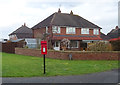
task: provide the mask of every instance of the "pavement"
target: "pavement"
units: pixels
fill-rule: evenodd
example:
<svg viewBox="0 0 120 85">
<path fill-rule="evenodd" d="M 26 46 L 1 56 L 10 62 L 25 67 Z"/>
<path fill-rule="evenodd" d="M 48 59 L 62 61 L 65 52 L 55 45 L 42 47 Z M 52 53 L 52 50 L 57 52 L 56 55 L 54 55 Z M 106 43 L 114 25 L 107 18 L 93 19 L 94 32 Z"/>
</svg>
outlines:
<svg viewBox="0 0 120 85">
<path fill-rule="evenodd" d="M 82 75 L 67 76 L 60 76 L 46 77 L 28 77 L 30 78 L 22 77 L 18 77 L 14 78 L 16 77 L 12 78 L 11 77 L 9 78 L 2 78 L 2 83 L 118 83 L 119 80 L 118 75 L 120 76 L 119 72 L 118 74 L 118 69 L 113 69 L 115 70 L 112 70 L 104 72 L 95 73 Z"/>
</svg>

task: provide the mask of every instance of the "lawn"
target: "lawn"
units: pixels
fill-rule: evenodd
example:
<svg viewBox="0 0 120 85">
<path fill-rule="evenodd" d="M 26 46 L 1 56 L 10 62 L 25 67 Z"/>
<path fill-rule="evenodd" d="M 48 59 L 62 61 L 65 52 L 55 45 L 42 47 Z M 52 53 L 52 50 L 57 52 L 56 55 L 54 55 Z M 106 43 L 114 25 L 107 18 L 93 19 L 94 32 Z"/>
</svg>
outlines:
<svg viewBox="0 0 120 85">
<path fill-rule="evenodd" d="M 85 60 L 71 60 L 73 61 L 67 60 L 59 60 L 46 58 L 46 74 L 44 75 L 43 72 L 43 58 L 30 56 L 17 55 L 15 54 L 2 53 L 2 76 L 5 77 L 29 77 L 42 76 L 50 76 L 67 75 L 77 75 L 86 74 L 90 73 L 101 72 L 109 70 L 118 68 L 118 61 L 101 61 Z"/>
</svg>

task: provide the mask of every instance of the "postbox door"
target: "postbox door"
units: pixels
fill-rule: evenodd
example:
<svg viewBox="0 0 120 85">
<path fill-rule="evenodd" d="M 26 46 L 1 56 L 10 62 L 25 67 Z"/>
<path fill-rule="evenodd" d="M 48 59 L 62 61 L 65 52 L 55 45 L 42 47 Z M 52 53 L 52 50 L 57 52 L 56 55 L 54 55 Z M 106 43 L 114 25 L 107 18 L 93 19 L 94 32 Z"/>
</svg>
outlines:
<svg viewBox="0 0 120 85">
<path fill-rule="evenodd" d="M 41 52 L 43 53 L 41 54 L 47 54 L 47 46 L 42 46 Z"/>
<path fill-rule="evenodd" d="M 47 54 L 47 42 L 45 41 L 41 41 L 41 54 Z"/>
</svg>

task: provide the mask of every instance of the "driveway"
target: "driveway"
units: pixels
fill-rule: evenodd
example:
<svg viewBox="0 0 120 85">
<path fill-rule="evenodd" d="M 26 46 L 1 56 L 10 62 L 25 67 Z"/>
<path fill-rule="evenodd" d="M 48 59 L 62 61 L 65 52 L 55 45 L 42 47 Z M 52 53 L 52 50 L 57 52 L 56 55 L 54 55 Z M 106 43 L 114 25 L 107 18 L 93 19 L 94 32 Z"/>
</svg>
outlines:
<svg viewBox="0 0 120 85">
<path fill-rule="evenodd" d="M 114 69 L 114 70 L 104 72 L 96 73 L 81 75 L 67 76 L 61 76 L 47 77 L 36 77 L 24 78 L 20 77 L 22 78 L 2 78 L 2 82 L 5 83 L 118 83 L 119 77 L 118 79 L 118 75 L 120 76 L 120 74 L 118 74 L 118 70 L 119 69 Z"/>
</svg>

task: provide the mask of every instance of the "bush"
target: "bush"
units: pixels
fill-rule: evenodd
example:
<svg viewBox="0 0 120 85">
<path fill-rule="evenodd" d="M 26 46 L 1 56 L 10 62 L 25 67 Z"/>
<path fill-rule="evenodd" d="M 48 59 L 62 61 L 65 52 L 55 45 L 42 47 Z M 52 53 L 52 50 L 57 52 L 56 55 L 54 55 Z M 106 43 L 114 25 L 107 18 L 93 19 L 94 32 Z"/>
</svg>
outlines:
<svg viewBox="0 0 120 85">
<path fill-rule="evenodd" d="M 115 40 L 117 41 L 110 41 L 111 44 L 114 51 L 120 51 L 120 40 Z"/>
<path fill-rule="evenodd" d="M 112 51 L 112 47 L 110 43 L 108 42 L 96 42 L 92 43 L 92 44 L 88 46 L 88 50 L 91 51 Z"/>
<path fill-rule="evenodd" d="M 24 46 L 24 48 L 28 48 L 28 46 Z"/>
</svg>

